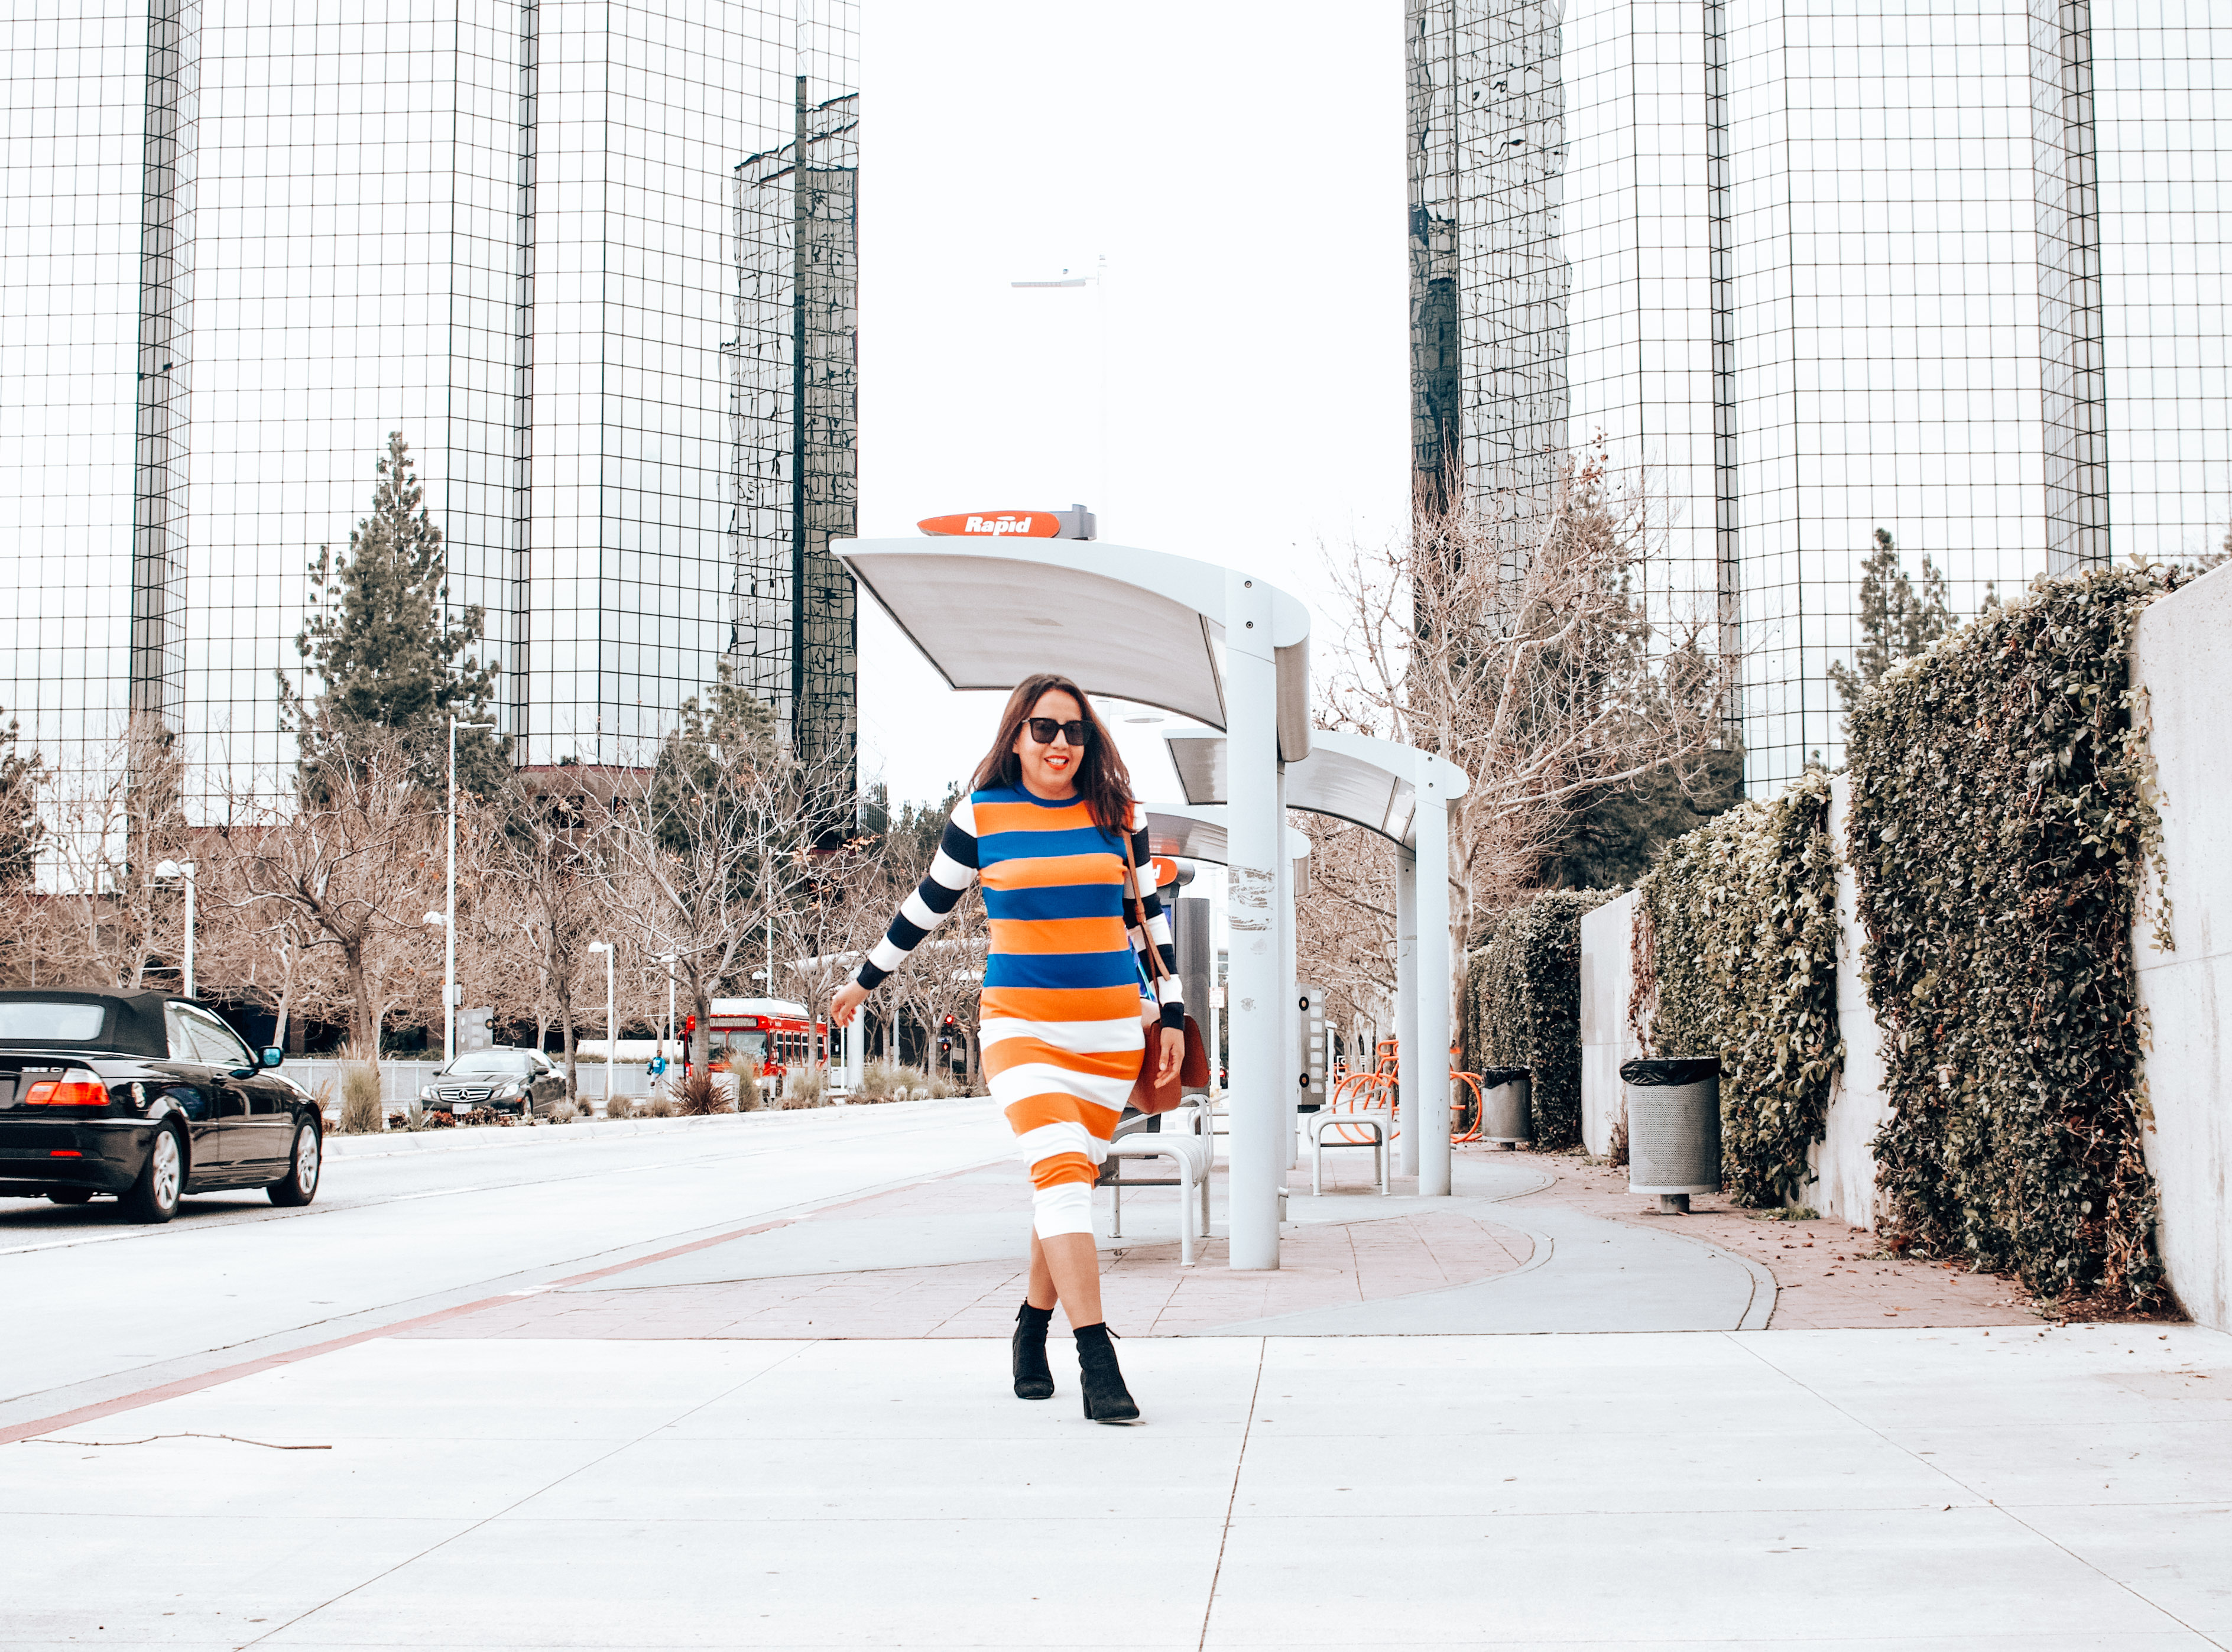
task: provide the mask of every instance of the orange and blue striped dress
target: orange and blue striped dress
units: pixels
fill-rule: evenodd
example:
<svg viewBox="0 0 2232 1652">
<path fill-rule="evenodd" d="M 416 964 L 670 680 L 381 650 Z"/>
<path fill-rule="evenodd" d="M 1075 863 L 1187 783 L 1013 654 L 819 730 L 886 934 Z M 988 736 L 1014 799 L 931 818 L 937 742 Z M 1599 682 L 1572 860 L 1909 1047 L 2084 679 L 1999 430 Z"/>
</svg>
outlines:
<svg viewBox="0 0 2232 1652">
<path fill-rule="evenodd" d="M 980 1046 L 993 1098 L 1002 1105 L 1034 1182 L 1034 1228 L 1041 1237 L 1092 1233 L 1090 1190 L 1140 1066 L 1143 1045 L 1144 947 L 1156 945 L 1168 973 L 1158 984 L 1162 1026 L 1184 1025 L 1170 927 L 1154 887 L 1144 809 L 1135 804 L 1131 822 L 1132 861 L 1140 870 L 1134 925 L 1128 925 L 1124 845 L 1116 833 L 1096 828 L 1082 800 L 1048 802 L 1020 786 L 976 792 L 952 810 L 931 868 L 855 975 L 860 985 L 873 990 L 948 916 L 973 882 L 983 881 L 990 939 L 980 1004 Z"/>
</svg>

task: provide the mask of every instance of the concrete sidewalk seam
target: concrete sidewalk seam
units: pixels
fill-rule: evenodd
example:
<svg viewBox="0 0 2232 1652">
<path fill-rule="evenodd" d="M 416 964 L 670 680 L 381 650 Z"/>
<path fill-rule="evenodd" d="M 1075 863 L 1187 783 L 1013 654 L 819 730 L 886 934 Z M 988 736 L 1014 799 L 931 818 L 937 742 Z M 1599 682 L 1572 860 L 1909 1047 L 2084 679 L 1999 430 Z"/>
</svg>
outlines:
<svg viewBox="0 0 2232 1652">
<path fill-rule="evenodd" d="M 1204 1610 L 1197 1652 L 1204 1652 L 1213 1618 L 1221 1577 L 1236 1506 L 1238 1491 L 1246 1466 L 1247 1450 L 1260 1399 L 1262 1382 L 1268 1351 L 1268 1338 L 1259 1338 L 1257 1359 L 1247 1415 L 1237 1450 L 1228 1504 L 1220 1531 L 1217 1558 L 1214 1565 Z"/>
<path fill-rule="evenodd" d="M 195 1392 L 380 1338 L 403 1333 L 501 1305 L 526 1292 L 506 1292 L 293 1350 L 269 1355 L 27 1423 L 0 1428 L 0 1445 L 12 1444 Z M 787 1226 L 799 1218 L 784 1218 L 701 1240 L 657 1254 L 585 1273 L 559 1283 L 577 1283 L 663 1260 L 710 1246 Z"/>
<path fill-rule="evenodd" d="M 795 1349 L 739 1382 L 629 1440 L 620 1441 L 602 1454 L 574 1467 L 505 1506 L 465 1525 L 433 1544 L 326 1599 L 238 1646 L 235 1652 L 244 1652 L 305 1622 L 322 1611 L 506 1516 L 579 1474 L 629 1449 L 754 1383 L 776 1367 L 797 1357 L 803 1348 Z"/>
</svg>

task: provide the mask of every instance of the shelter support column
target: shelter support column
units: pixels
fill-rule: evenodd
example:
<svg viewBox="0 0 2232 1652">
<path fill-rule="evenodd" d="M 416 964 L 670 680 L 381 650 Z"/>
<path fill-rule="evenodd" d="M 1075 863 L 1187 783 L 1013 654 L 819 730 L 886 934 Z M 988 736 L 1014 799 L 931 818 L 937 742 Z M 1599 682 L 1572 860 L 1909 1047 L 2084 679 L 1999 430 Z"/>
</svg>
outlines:
<svg viewBox="0 0 2232 1652">
<path fill-rule="evenodd" d="M 1280 1014 L 1282 1149 L 1278 1162 L 1281 1172 L 1294 1168 L 1298 1162 L 1299 1090 L 1295 1082 L 1294 1053 L 1300 1046 L 1301 1031 L 1297 983 L 1297 881 L 1295 864 L 1287 847 L 1287 781 L 1282 764 L 1278 786 L 1280 851 L 1275 860 L 1279 884 L 1276 908 L 1279 923 Z"/>
<path fill-rule="evenodd" d="M 1418 994 L 1418 886 L 1417 855 L 1411 848 L 1398 846 L 1397 852 L 1397 991 L 1393 1032 L 1398 1044 L 1398 1066 L 1402 1135 L 1397 1170 L 1406 1176 L 1419 1173 L 1418 1132 L 1413 1125 L 1418 1115 L 1416 1100 L 1421 1068 L 1417 1010 Z"/>
<path fill-rule="evenodd" d="M 1416 822 L 1415 890 L 1412 906 L 1416 926 L 1414 995 L 1418 1084 L 1417 1105 L 1406 1107 L 1406 1139 L 1416 1140 L 1421 1196 L 1448 1196 L 1452 1189 L 1450 1070 L 1451 984 L 1446 804 L 1431 778 L 1420 778 Z"/>
<path fill-rule="evenodd" d="M 1279 860 L 1285 852 L 1276 722 L 1276 667 L 1272 628 L 1272 591 L 1264 583 L 1234 572 L 1226 575 L 1225 609 L 1230 800 L 1227 806 L 1229 949 L 1227 1006 L 1230 1074 L 1229 1098 L 1229 1266 L 1235 1270 L 1272 1270 L 1279 1266 L 1278 1191 L 1286 1174 L 1278 1135 L 1288 1105 L 1281 1078 L 1288 1064 L 1281 1046 Z"/>
</svg>

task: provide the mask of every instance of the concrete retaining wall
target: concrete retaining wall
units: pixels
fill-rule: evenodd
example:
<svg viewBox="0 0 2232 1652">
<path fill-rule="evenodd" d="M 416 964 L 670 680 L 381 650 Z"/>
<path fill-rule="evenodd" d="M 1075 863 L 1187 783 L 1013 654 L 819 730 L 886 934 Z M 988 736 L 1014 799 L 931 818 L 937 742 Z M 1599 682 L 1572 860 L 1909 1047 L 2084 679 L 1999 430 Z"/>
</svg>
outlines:
<svg viewBox="0 0 2232 1652">
<path fill-rule="evenodd" d="M 1639 1053 L 1627 1029 L 1632 969 L 1630 953 L 1632 921 L 1641 895 L 1633 891 L 1583 916 L 1580 1035 L 1582 1046 L 1582 1135 L 1588 1152 L 1602 1156 L 1609 1146 L 1614 1124 L 1622 1115 L 1622 1087 L 1618 1074 L 1621 1063 Z"/>
<path fill-rule="evenodd" d="M 2156 1124 L 2147 1139 L 2147 1158 L 2161 1192 L 2160 1241 L 2171 1285 L 2189 1314 L 2201 1323 L 2232 1331 L 2232 1046 L 2224 1020 L 2232 1011 L 2232 567 L 2228 565 L 2151 606 L 2139 621 L 2133 644 L 2134 680 L 2146 693 L 2158 778 L 2175 950 L 2157 950 L 2143 920 L 2136 944 L 2139 994 L 2151 1027 L 2145 1074 Z"/>
<path fill-rule="evenodd" d="M 1839 865 L 1836 881 L 1838 936 L 1837 1007 L 1846 1055 L 1843 1069 L 1833 1089 L 1821 1140 L 1808 1151 L 1814 1178 L 1802 1202 L 1857 1228 L 1873 1228 L 1876 1214 L 1876 1167 L 1871 1143 L 1889 1114 L 1883 1090 L 1882 1038 L 1867 1003 L 1862 968 L 1864 936 L 1856 914 L 1856 883 L 1846 846 L 1852 788 L 1848 775 L 1833 779 L 1828 826 Z"/>
<path fill-rule="evenodd" d="M 2159 785 L 2175 950 L 2157 949 L 2143 918 L 2137 949 L 2138 992 L 2151 1027 L 2145 1074 L 2155 1118 L 2145 1150 L 2162 1195 L 2160 1240 L 2170 1283 L 2189 1314 L 2203 1325 L 2232 1331 L 2232 1037 L 2225 1020 L 2232 1012 L 2232 719 L 2224 709 L 2232 690 L 2232 566 L 2224 567 L 2155 604 L 2140 619 L 2133 645 L 2134 681 L 2146 691 Z M 1806 1202 L 1856 1227 L 1873 1228 L 1877 1207 L 1872 1140 L 1887 1118 L 1881 1035 L 1865 1001 L 1861 933 L 1846 839 L 1851 800 L 1848 776 L 1833 781 L 1830 826 L 1839 860 L 1838 1004 L 1846 1058 L 1829 1107 L 1825 1136 L 1810 1154 L 1816 1177 Z M 1584 1134 L 1591 1151 L 1603 1152 L 1620 1104 L 1617 1066 L 1633 1051 L 1625 1033 L 1633 895 L 1628 895 L 1583 919 Z"/>
<path fill-rule="evenodd" d="M 404 1108 L 440 1067 L 441 1062 L 390 1059 L 380 1062 L 383 1100 L 389 1107 Z M 315 1094 L 324 1083 L 332 1085 L 333 1108 L 339 1108 L 340 1075 L 344 1064 L 337 1060 L 310 1058 L 289 1058 L 281 1071 Z M 640 1063 L 620 1063 L 613 1072 L 613 1093 L 630 1097 L 648 1097 L 653 1083 Z M 606 1069 L 602 1061 L 577 1060 L 579 1094 L 587 1099 L 601 1100 L 606 1095 Z M 554 1056 L 554 1063 L 562 1070 L 562 1060 Z"/>
</svg>

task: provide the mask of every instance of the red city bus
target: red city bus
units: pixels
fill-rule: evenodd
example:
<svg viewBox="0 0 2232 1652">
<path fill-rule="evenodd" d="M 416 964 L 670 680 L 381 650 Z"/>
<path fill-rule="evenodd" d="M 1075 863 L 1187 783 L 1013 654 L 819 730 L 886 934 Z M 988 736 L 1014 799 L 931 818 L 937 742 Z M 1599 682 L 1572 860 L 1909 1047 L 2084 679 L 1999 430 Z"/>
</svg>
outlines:
<svg viewBox="0 0 2232 1652">
<path fill-rule="evenodd" d="M 750 998 L 711 1000 L 708 1047 L 713 1059 L 725 1053 L 737 1066 L 747 1060 L 759 1062 L 764 1077 L 780 1079 L 794 1066 L 823 1063 L 827 1059 L 828 1027 L 826 1020 L 813 1018 L 805 1006 L 790 1001 Z"/>
</svg>

